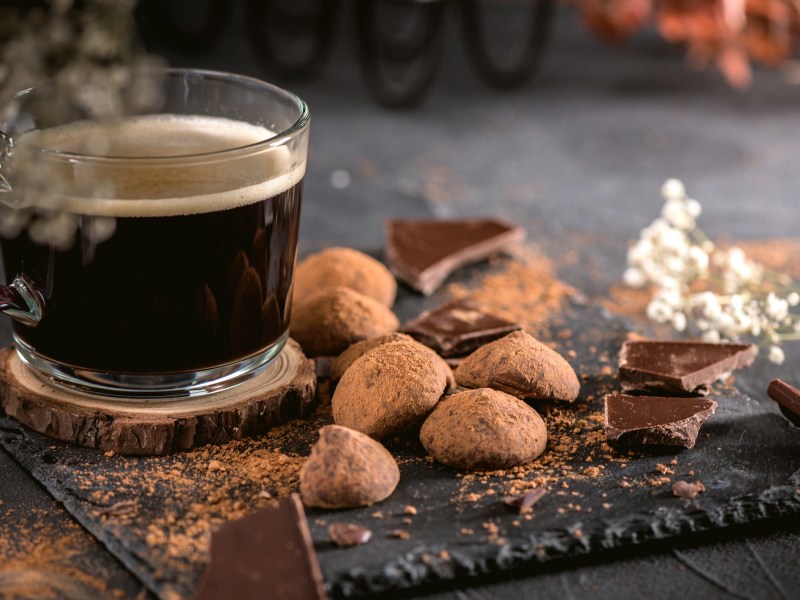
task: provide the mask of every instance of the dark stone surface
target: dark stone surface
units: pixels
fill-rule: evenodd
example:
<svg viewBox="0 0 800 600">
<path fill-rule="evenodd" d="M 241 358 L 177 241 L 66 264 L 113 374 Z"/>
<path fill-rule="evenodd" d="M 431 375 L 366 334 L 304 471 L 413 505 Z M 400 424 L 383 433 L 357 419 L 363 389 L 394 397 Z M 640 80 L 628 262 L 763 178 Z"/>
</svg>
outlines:
<svg viewBox="0 0 800 600">
<path fill-rule="evenodd" d="M 129 572 L 88 532 L 81 527 L 46 490 L 31 480 L 29 474 L 4 451 L 0 449 L 0 532 L 2 555 L 0 559 L 0 595 L 4 598 L 57 598 L 106 600 L 116 597 L 136 598 L 146 600 L 153 597 L 138 579 Z"/>
<path fill-rule="evenodd" d="M 347 511 L 309 511 L 312 532 L 327 585 L 337 598 L 406 589 L 527 568 L 540 563 L 606 551 L 751 522 L 800 515 L 800 458 L 795 450 L 800 442 L 800 433 L 775 414 L 773 406 L 749 398 L 727 386 L 711 395 L 720 404 L 716 414 L 708 421 L 694 450 L 686 452 L 660 451 L 622 455 L 626 462 L 610 460 L 600 441 L 587 436 L 570 459 L 576 472 L 591 466 L 604 468 L 598 476 L 569 478 L 569 489 L 552 492 L 537 504 L 533 520 L 519 520 L 500 500 L 508 475 L 490 476 L 486 482 L 460 478 L 455 471 L 428 462 L 414 437 L 388 442 L 401 463 L 401 482 L 393 496 L 376 507 Z M 203 562 L 184 561 L 179 568 L 165 569 L 167 548 L 144 543 L 142 532 L 167 509 L 164 500 L 178 495 L 163 480 L 156 495 L 141 496 L 139 487 L 126 482 L 128 474 L 156 467 L 147 460 L 158 460 L 159 468 L 169 470 L 170 459 L 120 458 L 113 468 L 95 452 L 57 443 L 23 429 L 5 418 L 0 441 L 54 496 L 155 592 L 164 597 L 175 592 L 187 597 L 202 573 Z M 605 356 L 614 356 L 626 332 L 624 325 L 591 306 L 575 303 L 552 321 L 553 332 L 568 324 L 575 333 L 573 339 L 559 341 L 561 351 L 576 350 L 576 370 L 589 375 L 574 410 L 577 419 L 589 419 L 601 410 L 602 395 L 616 385 L 612 377 L 601 374 Z M 97 515 L 96 486 L 86 484 L 87 473 L 104 476 L 103 486 L 115 491 L 114 501 L 137 500 L 143 508 L 123 526 L 108 527 Z M 342 519 L 372 528 L 374 536 L 369 545 L 343 550 L 327 542 L 327 525 Z M 672 496 L 669 482 L 658 483 L 659 464 L 673 464 L 674 479 L 695 477 L 704 482 L 707 491 L 691 501 Z M 558 405 L 540 405 L 552 435 L 574 426 L 551 418 Z M 281 450 L 307 452 L 312 439 L 296 439 Z M 418 512 L 409 525 L 403 523 L 405 505 L 414 505 Z M 420 303 L 419 299 L 403 292 L 400 308 Z M 402 541 L 390 535 L 399 528 L 408 530 L 410 538 Z M 201 493 L 178 499 L 185 503 L 205 501 Z M 531 480 L 541 473 L 535 470 L 516 476 Z M 619 487 L 622 477 L 633 484 L 628 488 Z M 596 421 L 590 429 L 597 431 L 602 425 Z"/>
</svg>

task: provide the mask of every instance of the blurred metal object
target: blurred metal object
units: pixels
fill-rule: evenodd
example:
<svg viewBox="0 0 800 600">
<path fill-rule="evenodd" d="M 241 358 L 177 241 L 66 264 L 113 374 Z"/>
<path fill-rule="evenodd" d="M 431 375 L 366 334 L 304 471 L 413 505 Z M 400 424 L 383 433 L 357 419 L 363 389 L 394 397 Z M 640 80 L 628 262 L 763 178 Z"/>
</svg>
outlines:
<svg viewBox="0 0 800 600">
<path fill-rule="evenodd" d="M 244 0 L 245 27 L 249 40 L 261 65 L 275 77 L 293 81 L 312 78 L 322 70 L 330 56 L 335 36 L 336 26 L 341 0 L 313 0 L 304 2 L 280 0 Z"/>
<path fill-rule="evenodd" d="M 521 86 L 533 78 L 545 53 L 555 9 L 555 0 L 355 0 L 347 4 L 341 0 L 243 0 L 243 7 L 247 39 L 259 62 L 273 79 L 288 81 L 313 78 L 322 71 L 332 53 L 340 13 L 352 8 L 359 65 L 369 93 L 380 104 L 393 107 L 418 105 L 430 90 L 443 60 L 447 20 L 450 16 L 461 19 L 461 33 L 469 62 L 476 74 L 489 86 L 503 90 Z M 152 23 L 161 40 L 188 52 L 208 49 L 217 41 L 234 8 L 234 3 L 226 0 L 141 0 L 146 25 Z M 513 46 L 513 51 L 498 57 L 486 23 L 489 13 L 512 5 L 522 16 L 502 28 L 502 35 L 493 34 L 506 46 Z M 192 15 L 185 24 L 176 18 L 176 12 L 181 2 Z"/>
<path fill-rule="evenodd" d="M 460 0 L 462 11 L 462 29 L 466 51 L 474 70 L 488 85 L 500 89 L 507 89 L 522 86 L 535 75 L 544 53 L 549 38 L 550 26 L 554 10 L 554 0 L 545 0 L 522 1 L 518 3 L 528 5 L 527 21 L 523 30 L 524 37 L 518 57 L 514 60 L 498 60 L 492 56 L 485 29 L 481 25 L 481 4 L 487 5 L 492 3 L 479 0 Z"/>
<path fill-rule="evenodd" d="M 357 25 L 359 60 L 368 90 L 377 101 L 386 106 L 412 106 L 421 102 L 431 85 L 441 63 L 443 47 L 443 29 L 445 17 L 446 0 L 357 0 Z M 381 9 L 394 11 L 389 17 L 400 17 L 405 23 L 392 22 L 395 30 L 389 33 L 380 18 Z"/>
</svg>

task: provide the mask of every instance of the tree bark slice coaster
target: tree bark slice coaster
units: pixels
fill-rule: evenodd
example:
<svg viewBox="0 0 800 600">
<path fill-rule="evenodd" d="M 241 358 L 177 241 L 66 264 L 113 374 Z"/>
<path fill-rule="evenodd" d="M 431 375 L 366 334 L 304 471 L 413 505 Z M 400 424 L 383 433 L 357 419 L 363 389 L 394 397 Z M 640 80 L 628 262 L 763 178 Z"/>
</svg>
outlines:
<svg viewBox="0 0 800 600">
<path fill-rule="evenodd" d="M 0 348 L 0 407 L 11 417 L 38 432 L 57 439 L 120 454 L 160 455 L 212 443 L 216 444 L 262 433 L 274 426 L 311 413 L 315 399 L 316 383 L 314 363 L 305 356 L 297 343 L 290 339 L 281 353 L 258 375 L 230 389 L 199 397 L 151 400 L 129 400 L 91 395 L 51 385 L 34 375 L 22 362 L 13 348 Z"/>
</svg>

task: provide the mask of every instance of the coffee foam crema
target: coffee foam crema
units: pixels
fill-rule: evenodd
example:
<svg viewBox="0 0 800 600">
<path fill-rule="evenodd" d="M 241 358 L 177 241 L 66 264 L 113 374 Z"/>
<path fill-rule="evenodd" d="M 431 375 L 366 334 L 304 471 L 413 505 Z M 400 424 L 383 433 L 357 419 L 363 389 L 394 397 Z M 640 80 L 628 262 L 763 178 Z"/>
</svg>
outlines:
<svg viewBox="0 0 800 600">
<path fill-rule="evenodd" d="M 47 202 L 70 212 L 101 216 L 126 217 L 171 216 L 219 211 L 258 202 L 284 192 L 300 182 L 305 172 L 305 149 L 292 151 L 286 146 L 249 149 L 243 148 L 274 137 L 275 133 L 265 127 L 220 117 L 165 115 L 151 115 L 103 123 L 84 121 L 30 133 L 20 138 L 17 153 L 20 158 L 30 157 L 36 185 L 46 190 Z M 94 157 L 86 160 L 43 159 L 37 148 Z M 37 193 L 32 193 L 25 200 L 36 204 Z"/>
</svg>

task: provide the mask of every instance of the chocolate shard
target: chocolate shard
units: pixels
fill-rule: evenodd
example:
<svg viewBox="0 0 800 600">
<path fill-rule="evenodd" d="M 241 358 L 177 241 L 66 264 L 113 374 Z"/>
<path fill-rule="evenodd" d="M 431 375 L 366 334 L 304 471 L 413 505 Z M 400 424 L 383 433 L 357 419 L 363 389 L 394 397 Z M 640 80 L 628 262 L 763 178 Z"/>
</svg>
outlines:
<svg viewBox="0 0 800 600">
<path fill-rule="evenodd" d="M 545 496 L 547 492 L 544 488 L 533 488 L 518 496 L 503 497 L 502 501 L 505 505 L 514 510 L 520 514 L 524 514 L 531 513 L 535 504 Z"/>
<path fill-rule="evenodd" d="M 328 529 L 329 538 L 331 542 L 340 547 L 348 547 L 365 544 L 372 538 L 372 531 L 365 527 L 360 526 L 356 524 L 344 522 L 335 522 L 330 525 Z"/>
<path fill-rule="evenodd" d="M 321 573 L 301 501 L 296 494 L 278 501 L 277 506 L 264 509 L 246 517 L 223 525 L 211 538 L 210 561 L 199 587 L 195 600 L 208 600 L 231 597 L 241 600 L 261 600 L 265 598 L 280 600 L 317 600 L 327 598 Z"/>
<path fill-rule="evenodd" d="M 396 277 L 424 295 L 431 295 L 451 273 L 463 265 L 483 260 L 515 243 L 523 241 L 526 235 L 523 228 L 500 219 L 485 219 L 443 220 L 389 220 L 386 224 L 386 258 Z"/>
<path fill-rule="evenodd" d="M 779 404 L 782 414 L 796 426 L 800 427 L 800 390 L 786 383 L 779 379 L 773 379 L 768 386 L 768 392 L 769 397 Z"/>
<path fill-rule="evenodd" d="M 687 397 L 637 396 L 616 393 L 605 395 L 604 401 L 605 431 L 608 440 L 624 442 L 634 445 L 660 445 L 694 447 L 701 426 L 715 411 L 717 403 L 706 398 Z"/>
<path fill-rule="evenodd" d="M 619 357 L 619 375 L 623 391 L 640 390 L 663 390 L 696 393 L 707 393 L 707 388 L 724 374 L 733 370 L 748 366 L 753 362 L 757 353 L 757 347 L 751 344 L 713 343 L 698 341 L 642 340 L 624 342 Z"/>
<path fill-rule="evenodd" d="M 445 303 L 431 310 L 424 312 L 404 326 L 402 330 L 446 358 L 467 355 L 485 344 L 500 338 L 514 331 L 522 329 L 522 325 L 503 318 L 467 300 L 457 299 Z"/>
</svg>

